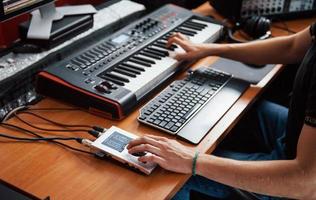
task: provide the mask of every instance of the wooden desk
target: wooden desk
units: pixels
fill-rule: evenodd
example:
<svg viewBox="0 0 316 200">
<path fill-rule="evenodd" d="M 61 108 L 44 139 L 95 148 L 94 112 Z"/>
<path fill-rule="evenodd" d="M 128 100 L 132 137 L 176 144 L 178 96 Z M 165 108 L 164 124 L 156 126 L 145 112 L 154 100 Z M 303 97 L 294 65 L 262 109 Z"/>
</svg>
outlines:
<svg viewBox="0 0 316 200">
<path fill-rule="evenodd" d="M 142 199 L 168 199 L 172 197 L 185 182 L 190 177 L 187 175 L 177 174 L 158 168 L 149 176 L 138 174 L 110 160 L 99 160 L 84 154 L 72 152 L 68 150 L 53 144 L 39 143 L 7 142 L 7 140 L 1 139 L 0 150 L 0 178 L 8 182 L 41 198 L 49 196 L 53 199 Z M 221 139 L 225 136 L 238 121 L 242 115 L 260 94 L 264 88 L 282 69 L 282 65 L 277 65 L 259 84 L 250 87 L 209 133 L 202 141 L 199 145 L 195 146 L 182 142 L 189 147 L 198 149 L 201 152 L 212 152 Z M 41 114 L 64 123 L 75 124 L 95 124 L 107 127 L 114 125 L 139 135 L 148 134 L 158 135 L 173 138 L 173 136 L 168 135 L 156 130 L 140 124 L 137 120 L 139 106 L 134 112 L 125 119 L 121 121 L 112 121 L 101 118 L 82 111 L 51 111 L 41 112 Z M 309 25 L 315 18 L 313 19 L 295 20 L 287 23 L 291 28 L 297 31 Z M 48 107 L 53 108 L 70 106 L 60 102 L 47 98 L 34 107 Z M 49 125 L 42 121 L 28 116 L 21 116 L 34 124 L 52 128 L 53 126 Z M 212 63 L 216 60 L 216 57 L 208 57 L 197 62 L 194 67 Z M 1 128 L 1 132 L 22 136 L 24 135 L 14 131 Z M 80 136 L 87 137 L 82 133 L 60 133 L 60 135 L 67 136 Z M 279 35 L 286 34 L 282 31 L 273 28 L 273 35 Z M 195 11 L 201 11 L 206 12 L 208 8 L 206 4 Z M 10 119 L 9 123 L 23 125 L 16 119 Z M 82 148 L 80 145 L 73 142 L 66 143 Z M 184 74 L 178 76 L 180 79 Z"/>
</svg>

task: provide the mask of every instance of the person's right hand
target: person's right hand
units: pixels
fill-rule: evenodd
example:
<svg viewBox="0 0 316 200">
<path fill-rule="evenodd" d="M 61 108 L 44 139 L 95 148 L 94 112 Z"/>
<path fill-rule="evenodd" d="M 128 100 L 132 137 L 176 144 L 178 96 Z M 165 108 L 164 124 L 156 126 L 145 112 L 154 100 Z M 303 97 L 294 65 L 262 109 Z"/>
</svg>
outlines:
<svg viewBox="0 0 316 200">
<path fill-rule="evenodd" d="M 207 53 L 207 46 L 209 45 L 203 44 L 196 44 L 191 42 L 188 37 L 180 33 L 173 33 L 168 40 L 167 47 L 169 47 L 173 44 L 176 44 L 183 48 L 186 51 L 183 53 L 176 53 L 169 55 L 172 57 L 180 61 L 181 60 L 190 60 L 190 61 L 202 58 L 208 56 Z"/>
</svg>

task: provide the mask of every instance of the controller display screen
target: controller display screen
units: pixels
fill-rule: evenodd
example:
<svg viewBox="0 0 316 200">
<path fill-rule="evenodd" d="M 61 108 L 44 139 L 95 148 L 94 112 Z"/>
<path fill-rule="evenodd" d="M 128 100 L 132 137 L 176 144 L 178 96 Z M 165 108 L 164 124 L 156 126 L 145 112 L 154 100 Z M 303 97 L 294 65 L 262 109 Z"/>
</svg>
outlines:
<svg viewBox="0 0 316 200">
<path fill-rule="evenodd" d="M 127 144 L 133 139 L 127 136 L 120 133 L 116 131 L 115 131 L 107 138 L 102 142 L 102 144 L 115 150 L 119 152 L 122 152 Z"/>
</svg>

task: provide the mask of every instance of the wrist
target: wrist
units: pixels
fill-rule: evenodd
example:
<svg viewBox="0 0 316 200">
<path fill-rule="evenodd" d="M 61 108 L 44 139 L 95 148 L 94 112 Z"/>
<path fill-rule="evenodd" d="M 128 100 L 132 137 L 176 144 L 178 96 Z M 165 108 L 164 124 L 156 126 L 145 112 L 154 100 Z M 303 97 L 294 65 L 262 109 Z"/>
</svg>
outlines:
<svg viewBox="0 0 316 200">
<path fill-rule="evenodd" d="M 206 48 L 205 53 L 209 56 L 214 56 L 225 57 L 226 52 L 228 52 L 230 48 L 231 48 L 229 44 L 211 44 Z"/>
<path fill-rule="evenodd" d="M 196 168 L 197 162 L 199 155 L 199 151 L 196 151 L 192 159 L 192 175 L 195 176 L 196 174 Z"/>
<path fill-rule="evenodd" d="M 211 155 L 205 154 L 200 154 L 197 160 L 196 165 L 196 175 L 198 175 L 202 176 L 206 174 L 207 173 L 203 170 L 207 170 L 207 171 L 211 170 L 210 161 L 214 160 L 215 157 Z M 207 166 L 204 165 L 208 164 L 207 165 Z"/>
</svg>

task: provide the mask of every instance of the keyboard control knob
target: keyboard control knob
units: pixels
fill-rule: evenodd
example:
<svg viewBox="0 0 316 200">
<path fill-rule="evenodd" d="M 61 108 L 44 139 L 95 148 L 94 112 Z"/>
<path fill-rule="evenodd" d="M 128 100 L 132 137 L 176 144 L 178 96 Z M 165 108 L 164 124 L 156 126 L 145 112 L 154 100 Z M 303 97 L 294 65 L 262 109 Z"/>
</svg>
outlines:
<svg viewBox="0 0 316 200">
<path fill-rule="evenodd" d="M 116 88 L 114 84 L 115 83 L 113 83 L 109 81 L 104 81 L 99 85 L 101 85 L 109 89 L 115 89 Z"/>
<path fill-rule="evenodd" d="M 94 87 L 98 92 L 103 93 L 108 93 L 109 92 L 109 88 L 108 88 L 105 86 L 101 84 L 100 84 L 98 85 L 97 85 Z"/>
</svg>

